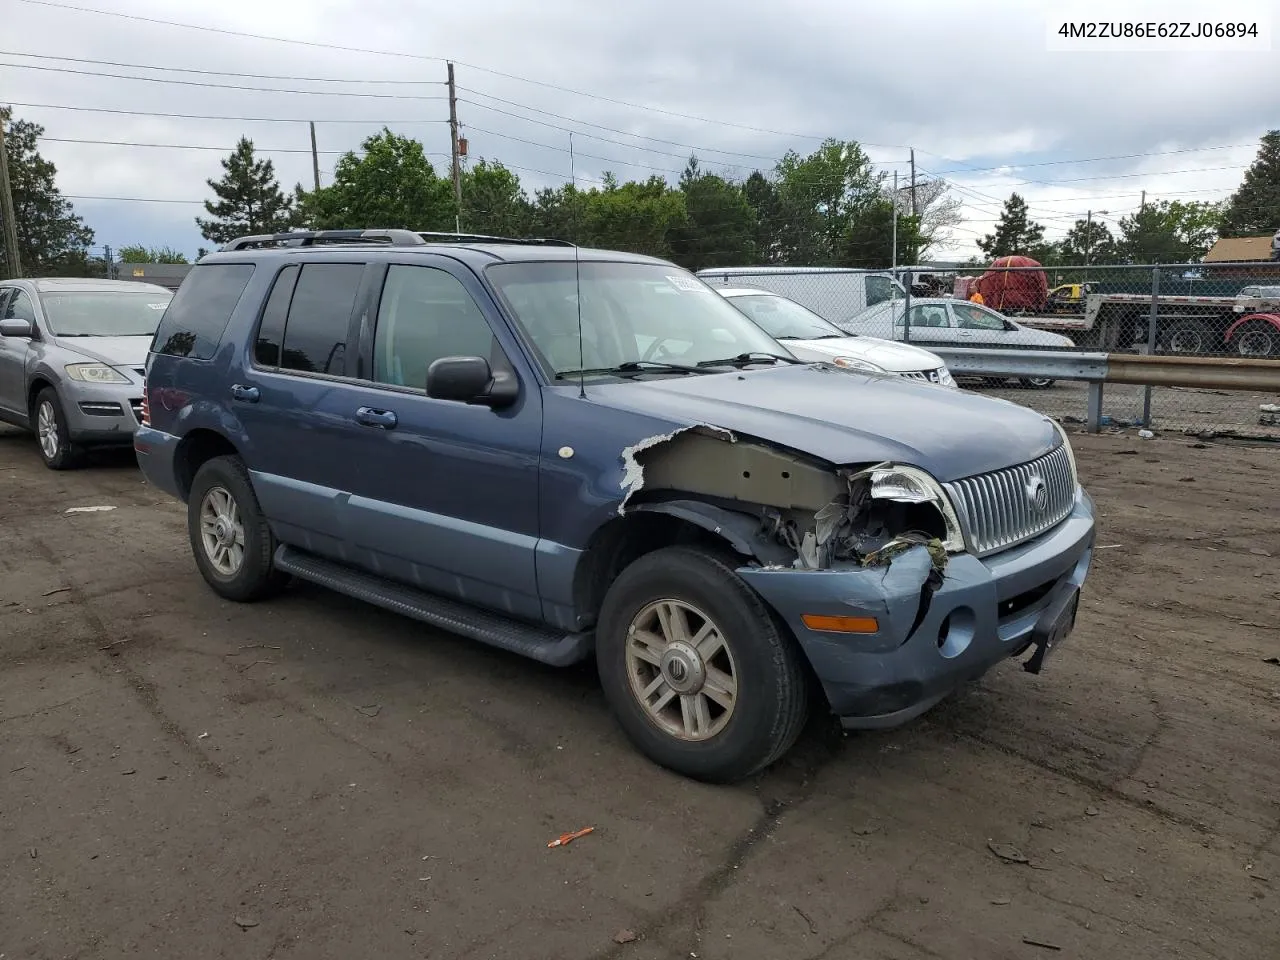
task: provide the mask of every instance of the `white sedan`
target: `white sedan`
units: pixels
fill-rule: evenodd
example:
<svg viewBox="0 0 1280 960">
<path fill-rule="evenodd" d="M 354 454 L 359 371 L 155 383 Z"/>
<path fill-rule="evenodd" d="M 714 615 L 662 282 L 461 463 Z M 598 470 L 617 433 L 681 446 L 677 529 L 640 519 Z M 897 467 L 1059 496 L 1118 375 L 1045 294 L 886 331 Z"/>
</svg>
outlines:
<svg viewBox="0 0 1280 960">
<path fill-rule="evenodd" d="M 1071 349 L 1075 344 L 1066 336 L 1022 325 L 990 308 L 972 302 L 947 298 L 912 298 L 910 310 L 910 342 L 941 346 L 1012 348 Z M 907 336 L 904 324 L 904 301 L 898 300 L 877 304 L 847 319 L 838 320 L 838 326 L 844 331 L 860 335 L 885 336 L 900 340 Z M 1046 378 L 1020 378 L 1024 386 L 1042 388 L 1052 385 L 1054 380 Z"/>
<path fill-rule="evenodd" d="M 852 369 L 889 373 L 955 388 L 955 383 L 943 360 L 929 351 L 904 343 L 847 333 L 793 300 L 760 288 L 720 288 L 715 290 L 775 339 L 785 344 L 794 355 L 802 360 L 825 362 Z"/>
</svg>

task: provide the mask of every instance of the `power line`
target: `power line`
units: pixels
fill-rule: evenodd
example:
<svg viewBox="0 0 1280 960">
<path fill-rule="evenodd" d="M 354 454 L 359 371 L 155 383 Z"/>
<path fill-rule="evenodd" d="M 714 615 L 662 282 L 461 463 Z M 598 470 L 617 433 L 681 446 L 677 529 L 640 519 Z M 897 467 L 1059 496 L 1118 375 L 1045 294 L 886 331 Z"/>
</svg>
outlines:
<svg viewBox="0 0 1280 960">
<path fill-rule="evenodd" d="M 292 38 L 264 35 L 105 10 L 43 0 L 19 0 L 24 3 L 80 13 L 89 13 L 141 22 L 269 42 L 286 43 L 314 48 L 382 56 L 392 56 L 444 64 L 450 58 L 397 51 L 380 50 Z M 587 92 L 549 82 L 525 77 L 453 59 L 455 64 L 480 72 L 637 110 L 642 110 L 693 121 L 800 139 L 821 140 L 826 138 L 815 135 L 780 131 L 682 113 Z"/>
<path fill-rule="evenodd" d="M 1013 172 L 1025 168 L 1058 165 L 1067 165 L 1143 158 L 1190 153 L 1223 150 L 1253 148 L 1255 144 L 1227 144 L 1193 148 L 1188 148 L 1121 155 L 1114 155 L 1094 157 L 1074 158 L 1026 163 L 1014 163 L 982 168 L 966 166 L 960 169 L 939 171 L 939 175 L 967 172 L 988 172 L 1009 169 Z"/>
<path fill-rule="evenodd" d="M 584 126 L 651 142 L 683 147 L 696 152 L 703 151 L 754 160 L 762 160 L 775 164 L 777 159 L 758 155 L 748 154 L 685 143 L 673 140 L 632 133 L 621 129 L 579 120 L 498 98 L 492 97 L 500 102 Z M 629 144 L 526 116 L 473 100 L 460 99 L 469 105 L 528 122 L 593 139 L 632 147 L 638 149 L 648 149 L 635 144 Z M 490 96 L 468 88 L 458 88 L 480 96 Z M 654 154 L 664 152 L 650 149 Z"/>
<path fill-rule="evenodd" d="M 73 68 L 0 62 L 0 67 L 53 72 L 57 73 L 195 87 L 263 93 L 277 93 L 319 96 L 423 101 L 448 99 L 442 95 L 426 95 L 316 90 L 224 84 L 160 77 L 148 77 L 83 70 Z"/>
<path fill-rule="evenodd" d="M 1007 182 L 1003 183 L 998 181 L 976 184 L 980 186 L 1016 186 L 1029 184 L 1042 185 L 1051 185 L 1093 181 L 1178 175 L 1182 174 L 1246 169 L 1250 164 L 1238 164 L 1213 167 L 1193 168 L 1178 170 L 1152 171 L 1126 174 L 1115 174 L 1044 181 L 1040 180 L 1031 180 Z"/>
<path fill-rule="evenodd" d="M 98 113 L 125 115 L 238 122 L 307 123 L 312 118 L 262 117 L 242 117 L 179 113 L 54 104 L 26 103 L 8 101 L 9 105 L 37 109 L 54 109 Z M 445 119 L 423 118 L 388 120 L 378 120 L 370 118 L 354 118 L 352 119 L 331 119 L 313 120 L 317 123 L 380 125 L 386 126 L 431 123 L 448 123 Z"/>
<path fill-rule="evenodd" d="M 73 63 L 191 74 L 209 76 L 225 76 L 241 78 L 295 81 L 299 82 L 383 85 L 444 86 L 443 81 L 434 81 L 407 79 L 382 79 L 317 77 L 262 74 L 128 63 L 112 61 L 0 50 L 0 56 L 16 56 L 32 59 L 54 60 Z"/>
</svg>

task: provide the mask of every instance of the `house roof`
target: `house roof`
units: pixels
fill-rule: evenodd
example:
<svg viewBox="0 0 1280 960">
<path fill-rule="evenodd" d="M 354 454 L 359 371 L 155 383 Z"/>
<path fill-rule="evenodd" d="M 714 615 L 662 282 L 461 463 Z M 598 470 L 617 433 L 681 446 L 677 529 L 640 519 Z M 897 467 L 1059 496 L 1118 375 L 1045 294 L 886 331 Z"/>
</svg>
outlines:
<svg viewBox="0 0 1280 960">
<path fill-rule="evenodd" d="M 1224 262 L 1269 261 L 1271 257 L 1272 236 L 1258 236 L 1256 237 L 1222 238 L 1217 241 L 1204 257 L 1204 262 Z"/>
</svg>

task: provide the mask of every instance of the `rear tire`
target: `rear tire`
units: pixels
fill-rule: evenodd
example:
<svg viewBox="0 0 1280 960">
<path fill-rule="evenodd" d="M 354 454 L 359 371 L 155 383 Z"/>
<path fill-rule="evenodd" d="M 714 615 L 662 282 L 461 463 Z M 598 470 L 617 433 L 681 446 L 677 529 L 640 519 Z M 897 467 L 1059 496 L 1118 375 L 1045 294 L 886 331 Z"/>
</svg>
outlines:
<svg viewBox="0 0 1280 960">
<path fill-rule="evenodd" d="M 702 550 L 671 546 L 646 555 L 627 567 L 608 589 L 601 611 L 596 642 L 598 671 L 607 701 L 629 740 L 655 763 L 694 779 L 722 784 L 743 779 L 775 762 L 792 746 L 804 726 L 808 707 L 807 681 L 799 650 L 768 607 L 725 562 Z"/>
<path fill-rule="evenodd" d="M 38 394 L 32 408 L 31 424 L 36 436 L 41 457 L 47 468 L 54 470 L 64 470 L 73 469 L 81 465 L 84 459 L 84 450 L 72 443 L 60 400 L 53 387 L 45 387 Z"/>
<path fill-rule="evenodd" d="M 1245 324 L 1236 332 L 1233 345 L 1239 356 L 1246 357 L 1271 357 L 1280 356 L 1280 330 L 1265 321 L 1256 320 Z"/>
<path fill-rule="evenodd" d="M 219 456 L 209 460 L 199 468 L 191 485 L 187 506 L 189 538 L 198 569 L 209 586 L 222 597 L 239 602 L 252 602 L 277 594 L 288 582 L 289 576 L 273 568 L 273 557 L 277 544 L 262 513 L 244 464 L 236 456 Z"/>
<path fill-rule="evenodd" d="M 1035 389 L 1046 389 L 1052 386 L 1057 380 L 1050 378 L 1020 378 L 1019 382 L 1024 388 Z"/>
</svg>

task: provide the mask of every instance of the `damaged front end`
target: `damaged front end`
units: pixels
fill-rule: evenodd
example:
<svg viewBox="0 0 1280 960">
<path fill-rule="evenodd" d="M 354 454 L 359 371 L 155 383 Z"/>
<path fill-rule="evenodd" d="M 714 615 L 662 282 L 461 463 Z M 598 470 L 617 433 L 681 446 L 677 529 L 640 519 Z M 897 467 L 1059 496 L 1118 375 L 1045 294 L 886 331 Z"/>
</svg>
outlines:
<svg viewBox="0 0 1280 960">
<path fill-rule="evenodd" d="M 840 566 L 886 567 L 908 551 L 919 550 L 928 555 L 933 579 L 941 580 L 949 555 L 966 550 L 958 517 L 937 481 L 920 468 L 885 462 L 862 468 L 839 468 L 772 443 L 707 426 L 697 426 L 646 439 L 623 451 L 625 495 L 618 512 L 641 510 L 684 511 L 718 517 L 715 530 L 767 569 L 829 570 Z"/>
</svg>

